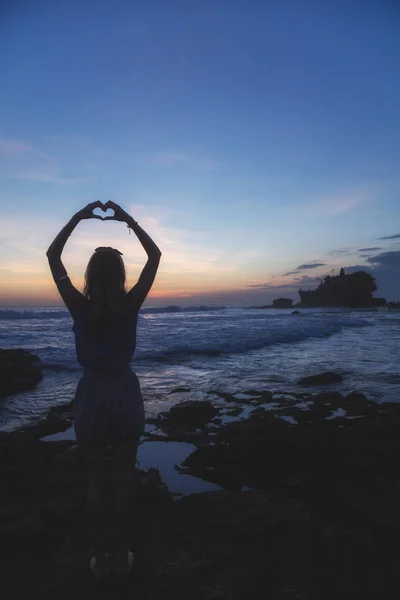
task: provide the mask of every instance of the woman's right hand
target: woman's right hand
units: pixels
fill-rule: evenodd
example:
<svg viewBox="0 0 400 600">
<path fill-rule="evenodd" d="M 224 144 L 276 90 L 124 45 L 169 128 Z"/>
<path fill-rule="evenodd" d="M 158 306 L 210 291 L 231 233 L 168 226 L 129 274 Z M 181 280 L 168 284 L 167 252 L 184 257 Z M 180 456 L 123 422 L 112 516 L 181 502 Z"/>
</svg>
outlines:
<svg viewBox="0 0 400 600">
<path fill-rule="evenodd" d="M 97 201 L 90 203 L 85 207 L 76 213 L 74 216 L 76 218 L 80 221 L 81 220 L 89 219 L 94 218 L 98 219 L 103 220 L 101 216 L 93 214 L 93 210 L 96 208 L 99 208 L 103 210 L 103 203 L 100 201 Z"/>
<path fill-rule="evenodd" d="M 114 210 L 114 215 L 109 217 L 105 217 L 104 220 L 115 220 L 125 222 L 128 224 L 132 222 L 133 218 L 117 204 L 110 200 L 103 205 L 105 210 L 110 209 Z"/>
</svg>

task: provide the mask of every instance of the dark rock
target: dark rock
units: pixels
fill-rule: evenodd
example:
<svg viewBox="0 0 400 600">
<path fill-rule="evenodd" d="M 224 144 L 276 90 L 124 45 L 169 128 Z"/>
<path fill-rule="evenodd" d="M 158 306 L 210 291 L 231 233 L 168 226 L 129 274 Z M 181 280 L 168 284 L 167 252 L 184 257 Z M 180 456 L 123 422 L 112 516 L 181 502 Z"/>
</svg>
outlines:
<svg viewBox="0 0 400 600">
<path fill-rule="evenodd" d="M 0 349 L 0 396 L 4 397 L 10 395 L 23 391 L 33 389 L 42 378 L 42 374 L 39 357 L 25 350 L 17 349 Z"/>
<path fill-rule="evenodd" d="M 206 423 L 211 419 L 218 414 L 218 409 L 214 407 L 212 403 L 208 401 L 187 401 L 178 404 L 172 407 L 167 414 L 167 420 L 182 423 L 197 424 Z"/>
<path fill-rule="evenodd" d="M 135 534 L 130 544 L 135 554 L 134 571 L 121 590 L 109 583 L 101 589 L 95 586 L 88 568 L 89 549 L 85 537 L 84 469 L 80 450 L 71 442 L 44 443 L 26 438 L 18 433 L 0 435 L 0 485 L 2 492 L 0 515 L 0 535 L 4 547 L 0 569 L 2 597 L 12 600 L 92 600 L 102 598 L 141 598 L 147 600 L 212 600 L 254 598 L 329 600 L 360 598 L 374 600 L 398 598 L 398 558 L 393 549 L 397 547 L 400 528 L 400 489 L 396 477 L 400 447 L 400 405 L 377 405 L 373 413 L 370 403 L 359 394 L 329 396 L 345 408 L 354 401 L 365 418 L 341 421 L 347 426 L 336 427 L 335 421 L 326 421 L 322 413 L 315 423 L 304 421 L 293 427 L 278 418 L 279 412 L 255 410 L 249 419 L 223 426 L 212 439 L 215 445 L 209 445 L 192 454 L 186 461 L 189 472 L 220 483 L 233 490 L 199 494 L 172 501 L 156 470 L 139 472 L 137 496 L 134 510 Z M 316 407 L 328 405 L 328 394 L 321 394 L 309 399 Z"/>
<path fill-rule="evenodd" d="M 315 403 L 322 404 L 327 404 L 331 405 L 335 407 L 339 407 L 345 400 L 344 396 L 338 392 L 321 392 L 323 393 L 316 394 L 310 397 Z"/>
<path fill-rule="evenodd" d="M 260 403 L 265 403 L 272 402 L 273 400 L 273 393 L 269 391 L 262 391 L 261 394 L 261 398 L 257 401 Z"/>
<path fill-rule="evenodd" d="M 366 416 L 367 415 L 371 417 L 380 418 L 384 415 L 385 411 L 384 405 L 382 406 L 372 401 L 368 400 L 364 394 L 357 392 L 352 392 L 344 398 L 343 408 L 345 408 L 348 415 L 355 416 L 362 415 Z"/>
<path fill-rule="evenodd" d="M 68 403 L 56 406 L 50 408 L 48 413 L 45 418 L 41 421 L 33 428 L 37 433 L 40 432 L 40 437 L 46 435 L 54 434 L 65 430 L 72 426 L 74 418 L 74 402 L 72 401 Z"/>
<path fill-rule="evenodd" d="M 65 431 L 67 429 L 73 424 L 74 412 L 74 404 L 72 401 L 68 403 L 56 406 L 50 408 L 47 414 L 42 420 L 35 424 L 27 426 L 11 433 L 6 433 L 0 432 L 0 443 L 3 439 L 14 440 L 17 444 L 18 442 L 35 441 L 44 436 L 54 434 Z"/>
<path fill-rule="evenodd" d="M 364 394 L 357 392 L 350 392 L 346 397 L 346 401 L 355 405 L 362 406 L 369 402 L 369 401 Z"/>
<path fill-rule="evenodd" d="M 262 395 L 269 394 L 273 394 L 267 391 L 261 391 L 253 389 L 248 389 L 250 390 L 246 390 L 242 393 L 251 396 L 256 396 L 258 397 Z"/>
<path fill-rule="evenodd" d="M 235 399 L 232 394 L 225 392 L 221 392 L 217 390 L 208 390 L 207 393 L 211 395 L 214 395 L 220 398 L 222 398 L 227 402 L 233 402 L 236 400 Z"/>
<path fill-rule="evenodd" d="M 137 491 L 136 497 L 136 501 L 142 504 L 148 503 L 154 505 L 159 504 L 167 504 L 174 501 L 167 487 L 162 480 L 158 470 L 152 468 L 145 471 L 140 470 L 138 473 L 140 484 Z"/>
<path fill-rule="evenodd" d="M 263 407 L 259 407 L 255 409 L 249 414 L 253 415 L 258 414 L 265 412 L 265 408 Z"/>
<path fill-rule="evenodd" d="M 173 388 L 169 393 L 169 394 L 178 393 L 190 392 L 190 388 L 188 387 L 176 387 L 178 388 Z"/>
<path fill-rule="evenodd" d="M 230 402 L 240 403 L 240 405 L 247 404 L 258 404 L 271 402 L 273 399 L 273 393 L 267 390 L 259 390 L 252 389 L 239 392 L 233 395 L 225 396 L 224 399 L 227 402 L 232 403 Z M 248 398 L 244 397 L 248 395 Z"/>
<path fill-rule="evenodd" d="M 242 409 L 241 407 L 237 407 L 226 411 L 225 415 L 228 416 L 237 416 L 242 413 Z"/>
<path fill-rule="evenodd" d="M 285 298 L 281 297 L 281 298 L 274 299 L 272 303 L 272 308 L 291 308 L 293 303 L 293 300 L 289 298 Z"/>
<path fill-rule="evenodd" d="M 306 510 L 323 515 L 327 522 L 339 524 L 342 519 L 344 526 L 352 522 L 357 511 L 361 511 L 367 520 L 378 518 L 381 511 L 385 512 L 385 501 L 393 507 L 393 474 L 396 470 L 397 453 L 400 449 L 400 440 L 397 434 L 400 423 L 400 407 L 393 404 L 377 405 L 374 414 L 367 403 L 363 407 L 363 418 L 350 419 L 345 418 L 326 420 L 331 410 L 316 409 L 300 413 L 314 422 L 304 420 L 293 426 L 278 418 L 269 411 L 254 411 L 247 420 L 228 424 L 220 428 L 219 434 L 213 438 L 213 445 L 200 447 L 187 458 L 183 465 L 189 473 L 236 491 L 244 486 L 286 496 L 290 487 L 290 495 L 299 499 Z M 396 519 L 400 527 L 400 510 L 396 509 Z M 400 500 L 400 488 L 396 489 Z"/>
<path fill-rule="evenodd" d="M 343 381 L 343 378 L 338 374 L 330 371 L 302 378 L 298 382 L 298 384 L 303 385 L 320 385 L 336 383 Z"/>
</svg>

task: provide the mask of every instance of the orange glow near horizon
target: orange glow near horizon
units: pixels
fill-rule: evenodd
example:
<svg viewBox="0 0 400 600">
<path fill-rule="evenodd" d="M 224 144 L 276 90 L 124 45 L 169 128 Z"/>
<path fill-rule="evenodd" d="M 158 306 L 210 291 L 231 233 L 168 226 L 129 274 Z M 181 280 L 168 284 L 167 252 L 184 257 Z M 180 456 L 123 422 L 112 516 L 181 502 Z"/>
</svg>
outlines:
<svg viewBox="0 0 400 600">
<path fill-rule="evenodd" d="M 3 281 L 0 291 L 0 306 L 20 305 L 52 306 L 64 305 L 52 278 L 36 273 L 33 280 L 25 279 L 25 273 L 21 273 L 19 278 L 12 281 Z M 180 299 L 199 297 L 210 298 L 225 293 L 229 294 L 246 288 L 246 284 L 226 282 L 218 284 L 214 282 L 198 281 L 189 281 L 190 277 L 183 277 L 185 282 L 177 280 L 163 281 L 161 276 L 161 281 L 156 283 L 148 296 L 148 301 L 159 304 Z M 83 289 L 83 278 L 71 278 L 74 284 L 81 292 Z M 137 279 L 129 279 L 126 286 L 128 290 L 135 284 Z"/>
<path fill-rule="evenodd" d="M 257 250 L 229 252 L 216 246 L 200 244 L 198 240 L 187 240 L 187 232 L 179 230 L 170 230 L 154 219 L 143 216 L 141 221 L 164 251 L 154 285 L 146 301 L 146 305 L 161 305 L 183 303 L 266 304 L 271 296 L 285 292 L 296 296 L 296 288 L 291 278 L 279 274 L 290 268 L 291 262 L 272 261 L 271 254 L 261 247 Z M 32 216 L 29 222 L 22 225 L 11 219 L 5 223 L 8 237 L 7 248 L 0 274 L 0 305 L 5 306 L 19 305 L 62 306 L 62 301 L 52 279 L 45 253 L 49 241 L 61 225 L 50 220 L 36 220 Z M 101 225 L 94 220 L 81 224 L 68 241 L 63 254 L 63 261 L 74 285 L 82 292 L 86 266 L 95 247 L 102 245 L 117 247 L 122 251 L 127 273 L 127 289 L 131 288 L 136 282 L 146 261 L 146 255 L 138 240 L 116 226 L 100 230 Z M 132 212 L 136 214 L 144 211 L 143 207 L 132 207 Z M 18 244 L 14 243 L 18 232 Z M 283 285 L 282 292 L 276 289 Z"/>
</svg>

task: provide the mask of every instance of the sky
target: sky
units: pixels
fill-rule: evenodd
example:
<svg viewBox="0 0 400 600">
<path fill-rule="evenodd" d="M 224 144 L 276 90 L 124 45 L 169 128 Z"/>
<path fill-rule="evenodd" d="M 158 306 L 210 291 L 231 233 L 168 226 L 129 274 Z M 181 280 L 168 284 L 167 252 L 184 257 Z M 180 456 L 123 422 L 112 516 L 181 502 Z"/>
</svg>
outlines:
<svg viewBox="0 0 400 600">
<path fill-rule="evenodd" d="M 136 219 L 160 247 L 163 254 L 157 279 L 146 302 L 149 307 L 170 304 L 263 305 L 282 295 L 298 301 L 298 288 L 314 288 L 325 275 L 344 270 L 366 269 L 377 278 L 378 296 L 400 301 L 400 35 L 400 5 L 389 0 L 356 2 L 322 1 L 191 0 L 77 1 L 6 1 L 0 7 L 0 62 L 2 86 L 0 97 L 0 306 L 53 306 L 61 303 L 44 254 L 58 232 L 78 210 L 93 200 L 115 200 Z M 92 220 L 79 223 L 62 254 L 73 283 L 82 290 L 85 266 L 95 246 L 111 245 L 123 252 L 130 286 L 134 284 L 147 258 L 138 241 L 121 222 Z"/>
</svg>

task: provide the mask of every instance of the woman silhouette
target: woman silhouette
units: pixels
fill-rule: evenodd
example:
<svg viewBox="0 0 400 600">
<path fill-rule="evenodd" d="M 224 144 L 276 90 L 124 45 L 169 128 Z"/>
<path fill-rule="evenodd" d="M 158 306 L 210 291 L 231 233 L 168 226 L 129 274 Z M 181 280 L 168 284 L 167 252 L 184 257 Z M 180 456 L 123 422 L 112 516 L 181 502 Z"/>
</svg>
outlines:
<svg viewBox="0 0 400 600">
<path fill-rule="evenodd" d="M 50 268 L 59 292 L 73 319 L 77 358 L 84 370 L 75 394 L 74 426 L 77 439 L 83 450 L 87 476 L 87 503 L 88 538 L 93 547 L 90 569 L 99 578 L 107 575 L 109 566 L 117 576 L 129 573 L 134 557 L 130 549 L 136 454 L 139 439 L 145 424 L 144 408 L 138 379 L 130 366 L 136 343 L 136 327 L 138 312 L 152 285 L 158 268 L 161 255 L 159 248 L 133 218 L 111 200 L 104 204 L 97 200 L 76 213 L 51 244 L 47 252 Z M 91 257 L 86 269 L 83 295 L 72 284 L 61 259 L 61 253 L 69 236 L 80 221 L 92 218 L 125 222 L 135 233 L 147 254 L 148 259 L 136 284 L 129 292 L 125 290 L 125 267 L 119 251 L 110 247 L 98 247 Z M 106 538 L 108 465 L 109 450 L 111 450 L 111 468 L 114 497 L 113 508 L 113 533 L 110 549 Z M 114 216 L 103 218 L 92 213 L 95 208 L 114 210 Z"/>
</svg>

